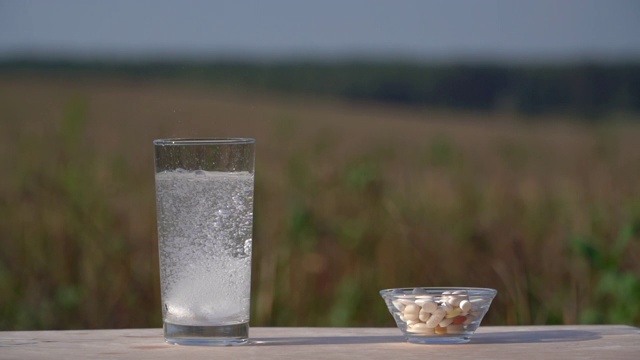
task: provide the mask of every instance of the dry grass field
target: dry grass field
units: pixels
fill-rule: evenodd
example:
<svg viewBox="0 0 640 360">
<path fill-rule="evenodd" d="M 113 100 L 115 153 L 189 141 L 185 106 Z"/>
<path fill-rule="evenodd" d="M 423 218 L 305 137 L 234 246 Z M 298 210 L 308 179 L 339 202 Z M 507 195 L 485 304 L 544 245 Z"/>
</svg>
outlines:
<svg viewBox="0 0 640 360">
<path fill-rule="evenodd" d="M 640 325 L 640 169 L 640 123 L 634 118 L 591 124 L 567 117 L 524 118 L 513 114 L 474 113 L 344 102 L 333 99 L 288 96 L 174 81 L 0 74 L 0 165 L 6 171 L 0 179 L 0 230 L 3 236 L 0 261 L 0 329 L 46 329 L 144 327 L 161 325 L 155 220 L 152 139 L 170 137 L 255 137 L 257 141 L 256 197 L 253 271 L 252 326 L 390 326 L 393 322 L 377 292 L 382 288 L 408 286 L 473 286 L 498 288 L 499 293 L 484 323 L 490 324 L 622 323 Z"/>
</svg>

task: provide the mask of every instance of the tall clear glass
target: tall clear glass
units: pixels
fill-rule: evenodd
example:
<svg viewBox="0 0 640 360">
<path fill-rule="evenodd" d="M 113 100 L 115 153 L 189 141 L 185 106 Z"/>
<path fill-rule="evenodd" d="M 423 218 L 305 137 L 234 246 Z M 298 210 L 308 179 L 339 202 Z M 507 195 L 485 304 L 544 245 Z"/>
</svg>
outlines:
<svg viewBox="0 0 640 360">
<path fill-rule="evenodd" d="M 226 139 L 162 139 L 154 141 L 155 155 L 155 172 L 162 308 L 165 338 L 168 343 L 187 345 L 229 345 L 247 343 L 249 327 L 254 178 L 255 140 L 247 138 L 230 138 Z"/>
</svg>

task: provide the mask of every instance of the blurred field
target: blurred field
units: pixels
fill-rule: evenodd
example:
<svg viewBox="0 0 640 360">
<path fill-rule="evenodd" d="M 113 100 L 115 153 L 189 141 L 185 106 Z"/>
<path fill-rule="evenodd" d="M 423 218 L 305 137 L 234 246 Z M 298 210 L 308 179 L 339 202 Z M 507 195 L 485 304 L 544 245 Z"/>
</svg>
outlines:
<svg viewBox="0 0 640 360">
<path fill-rule="evenodd" d="M 635 118 L 588 124 L 566 117 L 525 118 L 510 114 L 456 112 L 271 94 L 168 80 L 142 80 L 7 74 L 0 76 L 0 164 L 6 173 L 0 179 L 0 228 L 3 240 L 0 255 L 0 330 L 138 327 L 161 326 L 155 221 L 152 139 L 167 137 L 249 136 L 257 139 L 257 175 L 253 275 L 252 326 L 391 326 L 392 320 L 376 291 L 387 287 L 465 285 L 497 288 L 499 292 L 485 324 L 535 324 L 622 323 L 640 326 L 640 172 L 640 122 Z"/>
</svg>

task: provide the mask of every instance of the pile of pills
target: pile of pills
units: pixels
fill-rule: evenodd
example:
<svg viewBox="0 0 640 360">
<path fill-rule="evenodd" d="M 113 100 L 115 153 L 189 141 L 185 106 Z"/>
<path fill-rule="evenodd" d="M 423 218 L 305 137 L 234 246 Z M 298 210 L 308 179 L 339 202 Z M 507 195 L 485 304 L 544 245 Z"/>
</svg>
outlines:
<svg viewBox="0 0 640 360">
<path fill-rule="evenodd" d="M 485 306 L 491 300 L 480 298 L 470 298 L 466 291 L 445 291 L 438 295 L 420 294 L 425 291 L 416 287 L 411 295 L 404 296 L 399 295 L 391 302 L 397 311 L 392 310 L 399 319 L 407 325 L 407 331 L 418 334 L 429 335 L 460 334 L 471 331 L 472 332 L 477 328 L 484 312 Z"/>
</svg>

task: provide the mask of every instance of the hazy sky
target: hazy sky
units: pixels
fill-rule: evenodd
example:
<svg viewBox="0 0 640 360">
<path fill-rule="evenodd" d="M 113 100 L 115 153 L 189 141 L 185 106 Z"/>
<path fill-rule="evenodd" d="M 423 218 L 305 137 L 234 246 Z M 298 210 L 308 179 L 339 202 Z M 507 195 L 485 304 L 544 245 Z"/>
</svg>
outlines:
<svg viewBox="0 0 640 360">
<path fill-rule="evenodd" d="M 331 57 L 370 54 L 386 56 L 414 56 L 428 58 L 445 58 L 470 56 L 521 60 L 545 58 L 617 58 L 629 56 L 640 58 L 640 0 L 422 0 L 229 0 L 140 1 L 130 0 L 53 0 L 49 1 L 0 0 L 0 58 L 24 53 L 78 56 L 134 57 L 214 55 L 239 53 L 255 56 L 278 56 L 302 55 Z"/>
</svg>

